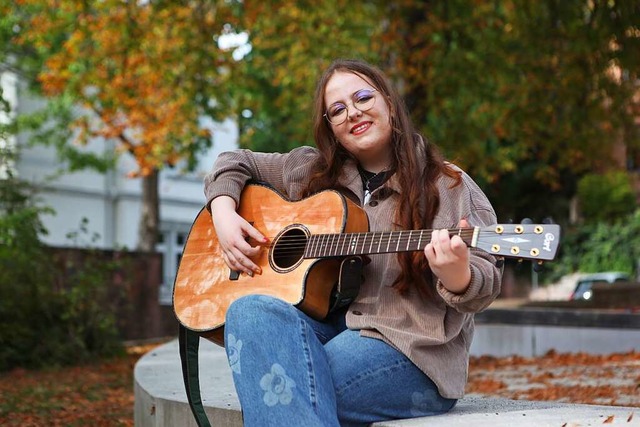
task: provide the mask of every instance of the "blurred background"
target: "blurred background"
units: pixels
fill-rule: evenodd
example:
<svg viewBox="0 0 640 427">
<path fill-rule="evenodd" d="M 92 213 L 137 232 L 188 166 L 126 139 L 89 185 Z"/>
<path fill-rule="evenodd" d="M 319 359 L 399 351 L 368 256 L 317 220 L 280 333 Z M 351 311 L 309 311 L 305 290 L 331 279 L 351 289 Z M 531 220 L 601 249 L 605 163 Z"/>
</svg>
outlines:
<svg viewBox="0 0 640 427">
<path fill-rule="evenodd" d="M 0 0 L 0 370 L 51 363 L 51 355 L 64 364 L 118 351 L 122 341 L 170 336 L 177 330 L 171 304 L 173 282 L 192 221 L 204 204 L 202 180 L 220 151 L 241 147 L 262 151 L 285 151 L 300 145 L 312 145 L 311 110 L 316 78 L 335 58 L 362 58 L 375 64 L 389 74 L 401 92 L 420 131 L 483 187 L 503 223 L 554 222 L 563 226 L 559 259 L 541 266 L 508 261 L 501 299 L 570 301 L 580 278 L 591 273 L 618 272 L 611 281 L 638 282 L 640 263 L 640 4 L 635 0 L 527 0 L 269 1 L 214 0 L 156 1 Z"/>
</svg>

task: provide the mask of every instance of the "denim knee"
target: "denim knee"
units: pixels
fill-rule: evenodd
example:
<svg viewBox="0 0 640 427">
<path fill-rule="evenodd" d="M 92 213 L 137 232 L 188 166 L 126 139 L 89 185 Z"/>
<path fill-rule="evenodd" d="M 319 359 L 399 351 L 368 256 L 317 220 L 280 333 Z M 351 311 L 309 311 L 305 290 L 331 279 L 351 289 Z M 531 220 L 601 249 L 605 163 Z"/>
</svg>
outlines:
<svg viewBox="0 0 640 427">
<path fill-rule="evenodd" d="M 225 321 L 227 328 L 240 324 L 262 324 L 267 321 L 271 317 L 278 317 L 293 309 L 291 305 L 277 298 L 265 295 L 249 295 L 238 298 L 230 305 L 227 311 Z"/>
</svg>

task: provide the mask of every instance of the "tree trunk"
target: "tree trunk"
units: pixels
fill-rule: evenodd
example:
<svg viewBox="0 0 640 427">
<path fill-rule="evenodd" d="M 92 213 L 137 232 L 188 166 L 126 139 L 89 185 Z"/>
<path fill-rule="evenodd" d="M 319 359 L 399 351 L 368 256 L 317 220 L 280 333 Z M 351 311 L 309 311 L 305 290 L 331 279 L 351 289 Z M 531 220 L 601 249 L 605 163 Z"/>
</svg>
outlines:
<svg viewBox="0 0 640 427">
<path fill-rule="evenodd" d="M 159 208 L 158 185 L 158 179 L 159 171 L 155 168 L 150 174 L 142 178 L 142 204 L 139 228 L 137 250 L 145 252 L 154 252 L 157 243 L 159 222 Z"/>
</svg>

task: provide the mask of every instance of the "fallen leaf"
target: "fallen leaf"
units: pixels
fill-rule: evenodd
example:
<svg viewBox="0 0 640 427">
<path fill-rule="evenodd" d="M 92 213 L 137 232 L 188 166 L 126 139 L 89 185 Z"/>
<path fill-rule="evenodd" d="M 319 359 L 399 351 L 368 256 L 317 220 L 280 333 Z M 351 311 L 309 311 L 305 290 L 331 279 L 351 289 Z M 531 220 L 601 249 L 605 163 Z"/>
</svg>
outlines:
<svg viewBox="0 0 640 427">
<path fill-rule="evenodd" d="M 615 416 L 611 415 L 612 416 L 608 416 L 606 420 L 602 423 L 605 424 L 613 423 Z"/>
</svg>

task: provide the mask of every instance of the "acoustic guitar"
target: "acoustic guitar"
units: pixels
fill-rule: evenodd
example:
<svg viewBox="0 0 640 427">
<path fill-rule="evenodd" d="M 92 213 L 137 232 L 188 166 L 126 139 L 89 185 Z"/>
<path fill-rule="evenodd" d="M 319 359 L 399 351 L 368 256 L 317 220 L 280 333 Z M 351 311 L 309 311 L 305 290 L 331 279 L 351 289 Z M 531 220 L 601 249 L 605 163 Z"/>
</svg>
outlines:
<svg viewBox="0 0 640 427">
<path fill-rule="evenodd" d="M 226 312 L 231 303 L 241 297 L 251 294 L 270 295 L 295 305 L 309 315 L 322 320 L 328 313 L 332 292 L 337 281 L 341 262 L 345 257 L 409 251 L 422 251 L 431 239 L 432 230 L 418 230 L 370 232 L 367 214 L 356 204 L 336 191 L 326 190 L 299 201 L 290 201 L 268 186 L 250 183 L 243 190 L 237 212 L 270 240 L 253 260 L 262 270 L 262 274 L 253 276 L 233 271 L 225 264 L 209 211 L 203 208 L 196 217 L 185 244 L 174 285 L 173 308 L 178 321 L 187 328 L 223 346 L 223 330 Z M 554 260 L 560 239 L 560 226 L 553 224 L 497 224 L 489 226 L 449 229 L 450 234 L 458 234 L 468 246 L 499 256 L 534 260 L 540 262 Z M 250 245 L 255 246 L 258 242 L 250 240 Z"/>
</svg>

